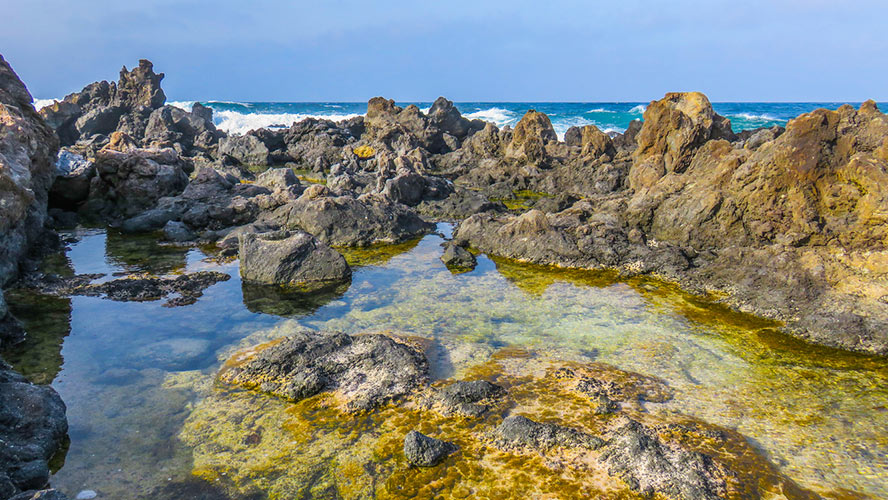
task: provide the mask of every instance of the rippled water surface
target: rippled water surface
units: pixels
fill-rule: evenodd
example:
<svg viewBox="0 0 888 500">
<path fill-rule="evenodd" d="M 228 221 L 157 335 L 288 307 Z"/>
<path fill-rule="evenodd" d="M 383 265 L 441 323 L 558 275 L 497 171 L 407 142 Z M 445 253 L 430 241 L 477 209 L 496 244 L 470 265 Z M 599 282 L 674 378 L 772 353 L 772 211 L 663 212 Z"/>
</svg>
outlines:
<svg viewBox="0 0 888 500">
<path fill-rule="evenodd" d="M 597 361 L 664 379 L 676 392 L 676 398 L 650 411 L 682 413 L 740 431 L 790 478 L 829 497 L 888 496 L 888 361 L 813 347 L 776 333 L 774 324 L 736 313 L 684 294 L 669 284 L 645 279 L 622 281 L 609 274 L 557 270 L 480 257 L 477 270 L 453 275 L 441 262 L 440 235 L 397 246 L 345 253 L 356 268 L 351 285 L 311 297 L 296 297 L 241 285 L 236 262 L 221 262 L 199 250 L 160 246 L 152 240 L 83 229 L 65 257 L 50 258 L 46 266 L 55 272 L 98 273 L 143 272 L 166 275 L 211 268 L 228 273 L 233 279 L 210 287 L 195 305 L 167 309 L 159 302 L 113 302 L 94 297 L 50 298 L 19 291 L 8 294 L 14 312 L 26 321 L 31 336 L 27 343 L 4 356 L 37 383 L 52 383 L 67 404 L 71 443 L 64 463 L 53 478 L 53 485 L 74 497 L 80 490 L 95 490 L 101 498 L 222 498 L 222 487 L 243 497 L 262 492 L 285 498 L 309 478 L 323 487 L 323 470 L 297 470 L 296 463 L 320 464 L 334 460 L 322 438 L 306 441 L 306 431 L 293 421 L 294 406 L 264 396 L 228 390 L 213 384 L 219 364 L 238 349 L 283 336 L 297 326 L 348 331 L 392 331 L 429 338 L 436 347 L 433 371 L 437 378 L 456 377 L 489 360 L 493 351 L 518 347 L 542 357 L 570 361 Z M 256 433 L 231 439 L 232 420 L 238 425 L 249 419 Z M 219 485 L 218 492 L 195 479 Z M 358 436 L 349 449 L 361 449 Z"/>
</svg>

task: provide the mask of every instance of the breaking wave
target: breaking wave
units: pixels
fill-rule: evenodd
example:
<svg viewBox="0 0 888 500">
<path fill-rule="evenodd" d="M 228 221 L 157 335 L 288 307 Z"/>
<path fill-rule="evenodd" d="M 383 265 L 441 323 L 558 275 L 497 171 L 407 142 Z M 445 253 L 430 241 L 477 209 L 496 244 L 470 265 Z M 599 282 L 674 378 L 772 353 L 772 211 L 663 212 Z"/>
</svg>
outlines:
<svg viewBox="0 0 888 500">
<path fill-rule="evenodd" d="M 516 113 L 507 109 L 495 107 L 487 109 L 481 110 L 465 114 L 464 117 L 471 119 L 479 119 L 484 121 L 491 122 L 500 127 L 517 123 L 518 117 Z"/>
<path fill-rule="evenodd" d="M 53 104 L 53 103 L 59 99 L 34 99 L 33 104 L 34 108 L 38 111 L 43 108 Z"/>
<path fill-rule="evenodd" d="M 290 113 L 246 114 L 235 111 L 221 110 L 223 111 L 214 111 L 214 121 L 217 128 L 233 134 L 242 134 L 254 129 L 265 128 L 284 128 L 289 127 L 294 123 L 309 118 L 325 119 L 335 121 L 339 121 L 361 116 L 357 114 L 312 114 Z"/>
</svg>

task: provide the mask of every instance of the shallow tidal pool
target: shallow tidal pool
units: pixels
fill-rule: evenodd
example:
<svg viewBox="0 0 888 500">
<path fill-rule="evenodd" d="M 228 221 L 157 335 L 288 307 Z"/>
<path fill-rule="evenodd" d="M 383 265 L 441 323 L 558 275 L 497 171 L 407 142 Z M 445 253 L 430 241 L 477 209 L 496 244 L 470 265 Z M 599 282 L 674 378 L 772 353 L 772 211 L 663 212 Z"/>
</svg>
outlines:
<svg viewBox="0 0 888 500">
<path fill-rule="evenodd" d="M 888 360 L 814 347 L 778 333 L 776 324 L 737 313 L 683 293 L 669 284 L 650 279 L 621 280 L 617 275 L 546 268 L 479 256 L 476 270 L 454 275 L 440 262 L 442 234 L 396 246 L 344 252 L 355 269 L 350 286 L 312 296 L 294 296 L 242 285 L 235 262 L 220 260 L 207 250 L 159 245 L 154 239 L 85 229 L 70 233 L 75 239 L 66 255 L 47 259 L 47 270 L 59 273 L 147 273 L 159 275 L 218 269 L 233 278 L 210 287 L 194 305 L 169 308 L 157 302 L 114 302 L 95 297 L 53 298 L 19 290 L 7 294 L 12 309 L 27 325 L 30 339 L 3 356 L 36 383 L 52 383 L 68 406 L 70 447 L 56 462 L 52 485 L 73 497 L 85 489 L 97 492 L 97 498 L 329 498 L 333 491 L 362 498 L 385 487 L 372 481 L 391 481 L 400 472 L 348 471 L 349 463 L 401 460 L 396 452 L 369 442 L 353 421 L 346 431 L 317 432 L 317 428 L 337 428 L 303 403 L 294 405 L 263 395 L 233 390 L 214 382 L 219 365 L 238 350 L 280 337 L 299 327 L 353 332 L 386 331 L 428 339 L 435 379 L 462 377 L 504 350 L 527 352 L 535 358 L 574 362 L 600 362 L 665 380 L 676 394 L 670 402 L 650 406 L 650 412 L 680 413 L 738 431 L 782 472 L 802 486 L 830 498 L 888 498 Z M 363 427 L 385 425 L 370 418 Z M 447 495 L 457 498 L 458 486 Z"/>
</svg>

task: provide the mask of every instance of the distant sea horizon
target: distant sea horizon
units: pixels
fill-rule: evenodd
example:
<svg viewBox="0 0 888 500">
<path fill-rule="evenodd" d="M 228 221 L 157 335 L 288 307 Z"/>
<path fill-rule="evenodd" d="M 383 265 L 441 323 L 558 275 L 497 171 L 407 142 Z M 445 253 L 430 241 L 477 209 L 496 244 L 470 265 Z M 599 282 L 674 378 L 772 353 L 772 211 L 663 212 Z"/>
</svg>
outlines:
<svg viewBox="0 0 888 500">
<path fill-rule="evenodd" d="M 548 115 L 558 136 L 562 139 L 565 132 L 572 126 L 594 125 L 607 133 L 623 133 L 632 120 L 641 119 L 650 101 L 640 102 L 453 102 L 465 117 L 494 123 L 499 127 L 515 125 L 527 110 L 534 109 Z M 306 118 L 322 118 L 336 121 L 364 115 L 368 102 L 248 102 L 208 100 L 199 102 L 213 109 L 216 127 L 229 133 L 241 134 L 257 128 L 284 128 Z M 861 102 L 712 102 L 715 111 L 730 119 L 735 132 L 763 127 L 784 126 L 790 119 L 819 108 L 836 109 L 846 103 L 858 108 Z M 196 101 L 178 101 L 168 100 L 166 103 L 189 111 Z M 415 104 L 425 112 L 431 107 L 432 102 L 397 102 L 401 106 Z M 37 108 L 52 104 L 55 99 L 35 99 L 34 103 Z M 887 103 L 877 103 L 883 112 L 888 108 Z"/>
</svg>

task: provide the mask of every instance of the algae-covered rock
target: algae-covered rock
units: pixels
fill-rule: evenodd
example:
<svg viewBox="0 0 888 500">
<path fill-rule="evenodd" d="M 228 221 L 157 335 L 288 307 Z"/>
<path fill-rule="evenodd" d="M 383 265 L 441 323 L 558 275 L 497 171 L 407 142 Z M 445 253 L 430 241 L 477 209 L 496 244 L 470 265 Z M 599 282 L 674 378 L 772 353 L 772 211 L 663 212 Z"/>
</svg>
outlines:
<svg viewBox="0 0 888 500">
<path fill-rule="evenodd" d="M 505 398 L 507 391 L 500 386 L 485 380 L 475 380 L 471 381 L 457 381 L 435 391 L 422 402 L 424 407 L 433 409 L 445 416 L 456 415 L 464 417 L 481 417 Z"/>
<path fill-rule="evenodd" d="M 413 430 L 405 436 L 403 445 L 404 453 L 409 463 L 419 467 L 433 467 L 439 464 L 448 456 L 458 450 L 457 446 L 451 443 L 441 440 L 429 437 L 417 431 Z"/>
<path fill-rule="evenodd" d="M 495 431 L 495 441 L 498 446 L 504 449 L 512 449 L 521 447 L 545 451 L 555 447 L 596 449 L 602 446 L 603 442 L 600 438 L 572 428 L 555 424 L 536 422 L 524 416 L 518 415 L 513 415 L 506 418 Z"/>
<path fill-rule="evenodd" d="M 295 402 L 323 392 L 333 392 L 344 404 L 345 409 L 352 412 L 372 409 L 384 403 L 402 398 L 428 382 L 428 363 L 421 351 L 403 342 L 382 334 L 350 335 L 338 332 L 321 332 L 301 331 L 280 342 L 248 355 L 245 361 L 233 360 L 220 374 L 220 379 L 229 383 L 263 391 Z"/>
</svg>

